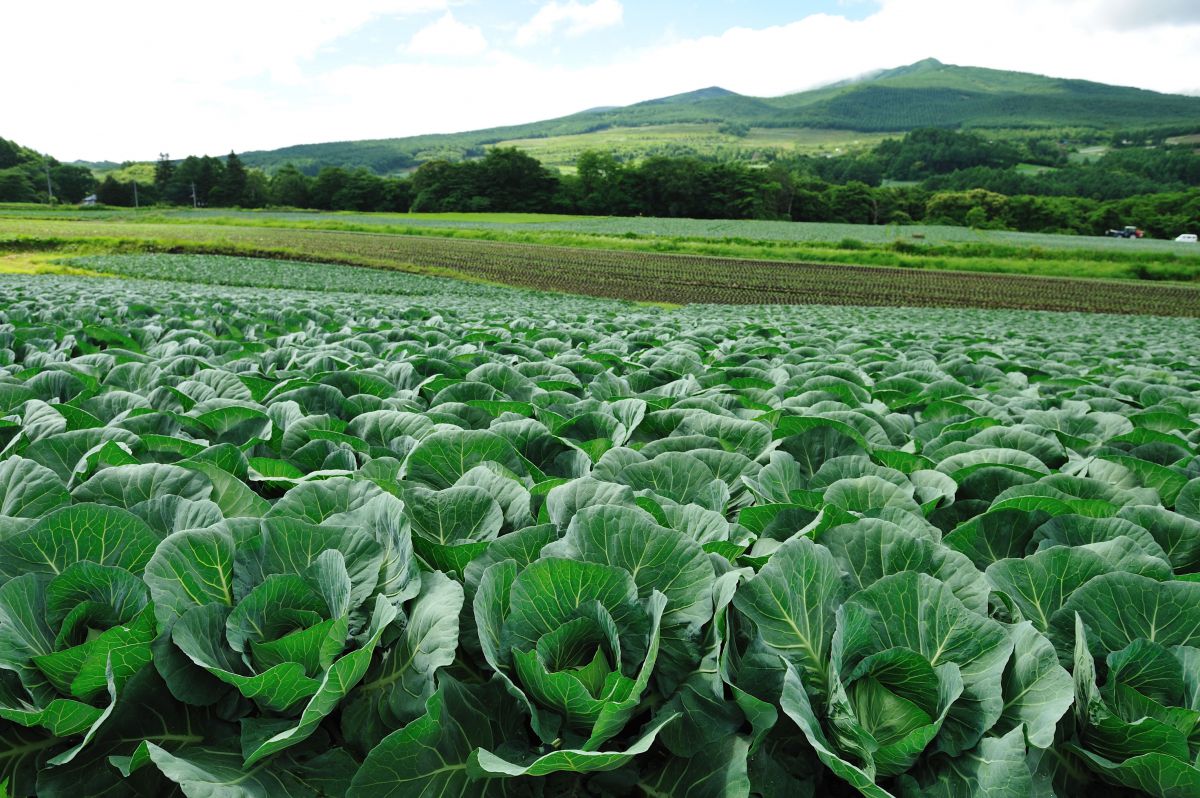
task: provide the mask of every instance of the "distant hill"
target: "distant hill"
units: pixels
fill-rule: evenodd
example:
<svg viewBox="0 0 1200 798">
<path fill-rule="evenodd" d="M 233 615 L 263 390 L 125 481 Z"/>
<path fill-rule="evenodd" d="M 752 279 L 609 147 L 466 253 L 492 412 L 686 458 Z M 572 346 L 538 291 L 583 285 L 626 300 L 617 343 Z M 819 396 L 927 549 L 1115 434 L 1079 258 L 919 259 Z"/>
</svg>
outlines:
<svg viewBox="0 0 1200 798">
<path fill-rule="evenodd" d="M 548 162 L 567 162 L 571 152 L 590 146 L 604 148 L 614 137 L 613 132 L 635 129 L 637 145 L 623 153 L 626 157 L 693 152 L 727 157 L 750 157 L 764 149 L 793 149 L 800 134 L 790 137 L 785 131 L 842 131 L 850 141 L 858 134 L 898 133 L 922 127 L 998 129 L 1082 129 L 1106 131 L 1163 127 L 1200 129 L 1200 98 L 1008 71 L 950 65 L 931 59 L 805 92 L 772 98 L 749 97 L 715 87 L 616 108 L 598 108 L 552 120 L 462 133 L 304 145 L 242 154 L 246 163 L 271 170 L 290 162 L 311 173 L 322 166 L 366 167 L 383 174 L 404 172 L 428 160 L 479 157 L 487 146 L 514 141 Z M 537 141 L 579 136 L 563 149 Z M 822 140 L 836 145 L 838 137 L 824 136 Z"/>
<path fill-rule="evenodd" d="M 110 172 L 122 168 L 122 164 L 114 161 L 89 161 L 77 160 L 71 162 L 72 164 L 90 169 L 96 172 Z"/>
</svg>

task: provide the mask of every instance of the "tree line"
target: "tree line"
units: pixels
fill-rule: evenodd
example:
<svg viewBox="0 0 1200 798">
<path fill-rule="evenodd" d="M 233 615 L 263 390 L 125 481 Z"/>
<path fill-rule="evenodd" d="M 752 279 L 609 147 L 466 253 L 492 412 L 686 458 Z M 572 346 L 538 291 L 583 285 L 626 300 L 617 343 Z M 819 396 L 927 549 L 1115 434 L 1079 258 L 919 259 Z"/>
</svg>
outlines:
<svg viewBox="0 0 1200 798">
<path fill-rule="evenodd" d="M 312 176 L 289 164 L 270 174 L 246 167 L 236 154 L 171 159 L 163 155 L 155 166 L 153 182 L 137 186 L 139 204 L 256 208 L 272 206 L 340 211 L 445 212 L 540 212 L 601 215 L 782 220 L 876 224 L 934 223 L 1037 232 L 1096 234 L 1127 224 L 1136 224 L 1155 237 L 1173 236 L 1200 227 L 1200 158 L 1189 149 L 1159 146 L 1117 148 L 1091 162 L 1069 163 L 1065 148 L 1052 141 L 995 142 L 972 133 L 919 129 L 899 139 L 885 141 L 866 154 L 834 158 L 796 157 L 761 165 L 686 157 L 655 157 L 628 163 L 607 152 L 582 152 L 574 174 L 560 174 L 515 148 L 492 148 L 476 160 L 428 162 L 406 177 L 379 176 L 365 169 L 323 168 Z M 105 205 L 133 206 L 134 186 L 110 176 L 93 188 Z M 0 182 L 0 201 L 29 201 L 28 185 L 22 198 L 9 198 Z M 59 165 L 51 168 L 52 178 L 82 168 Z M 0 164 L 5 164 L 5 149 L 0 145 Z"/>
<path fill-rule="evenodd" d="M 83 166 L 61 163 L 55 159 L 44 156 L 0 137 L 0 202 L 46 202 L 52 191 L 55 198 L 68 203 L 78 203 L 95 189 L 96 181 L 91 170 Z"/>
</svg>

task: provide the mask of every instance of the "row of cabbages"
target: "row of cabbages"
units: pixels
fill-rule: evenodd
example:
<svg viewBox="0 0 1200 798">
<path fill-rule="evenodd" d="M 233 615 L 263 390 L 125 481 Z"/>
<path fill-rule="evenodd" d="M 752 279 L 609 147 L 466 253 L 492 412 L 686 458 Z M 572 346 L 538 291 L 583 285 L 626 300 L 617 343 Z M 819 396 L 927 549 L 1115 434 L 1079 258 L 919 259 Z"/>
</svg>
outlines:
<svg viewBox="0 0 1200 798">
<path fill-rule="evenodd" d="M 941 333 L 876 312 L 890 327 L 831 336 L 833 322 L 861 329 L 860 310 L 776 311 L 769 324 L 740 321 L 744 310 L 507 320 L 503 310 L 431 314 L 350 301 L 312 312 L 297 295 L 280 294 L 272 310 L 245 310 L 234 290 L 216 300 L 169 298 L 152 307 L 80 295 L 55 308 L 10 302 L 0 334 L 10 364 L 0 385 L 0 768 L 12 794 L 45 796 L 794 795 L 1200 795 L 1200 404 L 1197 359 L 1172 346 L 1196 330 L 1081 316 L 1075 336 L 1042 341 L 1034 315 L 930 313 Z M 1094 342 L 1100 335 L 1125 336 L 1104 355 Z M 1005 344 L 986 344 L 987 330 L 1011 330 Z"/>
</svg>

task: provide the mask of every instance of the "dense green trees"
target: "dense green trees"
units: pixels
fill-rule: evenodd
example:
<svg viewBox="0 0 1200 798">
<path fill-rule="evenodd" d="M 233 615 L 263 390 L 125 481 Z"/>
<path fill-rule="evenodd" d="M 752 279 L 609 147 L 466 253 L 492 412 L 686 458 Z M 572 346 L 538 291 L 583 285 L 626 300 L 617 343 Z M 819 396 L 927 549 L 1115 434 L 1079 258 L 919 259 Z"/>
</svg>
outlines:
<svg viewBox="0 0 1200 798">
<path fill-rule="evenodd" d="M 209 193 L 209 200 L 213 205 L 224 206 L 244 206 L 247 186 L 247 173 L 245 167 L 235 153 L 230 152 L 215 184 Z"/>
<path fill-rule="evenodd" d="M 573 189 L 572 203 L 584 214 L 612 213 L 611 209 L 626 209 L 630 204 L 628 178 L 625 168 L 611 153 L 587 151 L 578 156 L 575 182 L 567 184 Z"/>
<path fill-rule="evenodd" d="M 529 212 L 547 211 L 555 207 L 557 194 L 560 187 L 555 175 L 534 158 L 514 148 L 492 148 L 482 159 L 457 163 L 435 161 L 425 164 L 412 177 L 412 210 L 424 212 L 460 211 Z"/>
<path fill-rule="evenodd" d="M 352 172 L 338 168 L 325 168 L 315 177 L 309 177 L 293 166 L 284 167 L 270 177 L 259 170 L 247 168 L 234 152 L 225 159 L 190 156 L 178 162 L 163 159 L 157 163 L 154 185 L 139 186 L 141 204 L 161 203 L 186 206 L 259 208 L 269 206 L 361 211 L 406 211 L 409 206 L 410 190 L 409 181 L 379 177 L 363 169 Z M 133 184 L 115 180 L 110 177 L 102 184 L 98 198 L 102 203 L 123 206 L 133 206 Z"/>
<path fill-rule="evenodd" d="M 352 172 L 336 167 L 323 168 L 307 189 L 309 207 L 327 210 L 350 210 L 361 211 L 398 210 L 388 200 L 387 181 L 372 174 L 363 168 Z"/>
<path fill-rule="evenodd" d="M 57 164 L 51 168 L 52 183 L 55 189 L 57 199 L 63 202 L 75 204 L 94 191 L 96 187 L 96 180 L 91 170 L 83 166 L 68 164 Z"/>
<path fill-rule="evenodd" d="M 170 183 L 175 171 L 175 165 L 170 159 L 168 153 L 161 153 L 155 167 L 155 185 L 160 194 L 165 193 L 166 186 Z"/>
<path fill-rule="evenodd" d="M 1185 147 L 1124 145 L 1090 162 L 1067 164 L 1065 147 L 1053 135 L 1006 142 L 989 141 L 976 134 L 944 130 L 917 130 L 900 139 L 885 141 L 869 153 L 832 158 L 799 156 L 756 164 L 658 155 L 633 164 L 607 152 L 583 152 L 574 174 L 559 175 L 516 148 L 493 148 L 465 161 L 432 160 L 406 178 L 382 177 L 364 168 L 324 167 L 313 175 L 290 163 L 269 175 L 247 166 L 232 152 L 225 158 L 191 156 L 175 162 L 163 154 L 156 164 L 153 183 L 138 184 L 139 203 L 255 208 L 270 206 L 365 212 L 550 212 L 601 215 L 784 220 L 877 224 L 940 223 L 1026 231 L 1099 234 L 1112 227 L 1135 223 L 1154 237 L 1168 237 L 1200 229 L 1200 156 Z M 110 176 L 99 186 L 87 167 L 62 164 L 0 138 L 0 202 L 44 202 L 47 165 L 57 200 L 76 203 L 93 190 L 104 204 L 133 206 L 133 185 Z"/>
<path fill-rule="evenodd" d="M 0 169 L 6 169 L 14 167 L 18 165 L 22 162 L 22 153 L 20 148 L 13 142 L 0 138 Z"/>
<path fill-rule="evenodd" d="M 0 202 L 46 202 L 48 198 L 47 189 L 47 172 L 55 200 L 62 202 L 76 203 L 95 189 L 96 181 L 90 170 L 81 166 L 60 163 L 55 159 L 47 157 L 0 137 Z"/>
<path fill-rule="evenodd" d="M 145 206 L 160 203 L 187 206 L 207 206 L 257 208 L 274 203 L 267 176 L 260 171 L 247 169 L 236 154 L 231 152 L 224 160 L 209 156 L 190 156 L 178 162 L 171 161 L 168 155 L 162 154 L 155 165 L 153 182 L 137 182 L 137 204 Z M 101 203 L 129 207 L 135 204 L 135 193 L 132 181 L 120 180 L 110 175 L 97 189 L 97 198 Z"/>
<path fill-rule="evenodd" d="M 964 192 L 943 192 L 932 195 L 926 205 L 926 221 L 935 224 L 966 225 L 976 227 L 1004 226 L 1000 224 L 994 224 L 1002 220 L 1007 209 L 1009 200 L 1006 196 L 982 189 L 974 189 Z"/>
<path fill-rule="evenodd" d="M 1010 167 L 1020 162 L 1020 152 L 1013 144 L 999 141 L 988 141 L 975 134 L 938 129 L 917 129 L 899 140 L 893 139 L 885 140 L 875 150 L 874 155 L 887 164 L 886 172 L 889 177 L 901 180 L 915 180 L 971 167 Z"/>
<path fill-rule="evenodd" d="M 124 207 L 133 207 L 135 203 L 135 190 L 132 182 L 122 182 L 109 175 L 101 182 L 96 191 L 97 201 L 105 205 Z M 137 199 L 140 205 L 140 190 Z"/>
<path fill-rule="evenodd" d="M 0 202 L 35 202 L 38 198 L 37 189 L 27 173 L 18 167 L 0 169 Z"/>
<path fill-rule="evenodd" d="M 310 179 L 292 164 L 287 164 L 278 170 L 270 179 L 268 188 L 269 194 L 275 203 L 283 206 L 303 208 L 308 207 L 309 199 L 309 187 Z"/>
<path fill-rule="evenodd" d="M 1039 171 L 1019 170 L 1012 165 L 980 163 L 970 166 L 938 171 L 928 175 L 925 184 L 929 189 L 959 191 L 981 188 L 1003 194 L 1072 197 L 1085 197 L 1097 200 L 1117 200 L 1146 194 L 1183 191 L 1200 186 L 1200 157 L 1187 147 L 1141 147 L 1127 146 L 1111 150 L 1094 161 L 1068 164 L 1064 159 L 1055 164 L 1046 159 L 1040 163 L 1054 167 Z M 1024 163 L 1038 163 L 1033 153 L 1045 151 L 1049 145 L 1040 139 L 1026 144 Z M 902 165 L 889 167 L 888 177 L 904 178 Z M 886 141 L 875 155 L 893 146 Z M 905 139 L 916 137 L 919 130 Z"/>
<path fill-rule="evenodd" d="M 1189 172 L 1200 160 L 1189 152 L 1167 151 L 1114 152 L 1096 164 L 1063 168 L 1040 175 L 1026 175 L 993 166 L 976 166 L 914 184 L 881 186 L 872 158 L 797 159 L 773 163 L 766 169 L 739 164 L 716 164 L 688 158 L 648 160 L 639 165 L 621 163 L 606 153 L 586 153 L 579 158 L 577 175 L 564 178 L 558 206 L 549 209 L 592 214 L 778 219 L 869 224 L 929 222 L 1040 232 L 1100 234 L 1109 228 L 1135 222 L 1154 236 L 1164 237 L 1200 227 L 1200 183 Z M 845 161 L 836 171 L 825 165 Z M 864 175 L 864 180 L 845 179 L 854 174 Z M 1174 191 L 1163 192 L 1159 180 Z M 943 135 L 925 141 L 947 141 Z M 1062 188 L 1051 190 L 1060 179 Z"/>
</svg>

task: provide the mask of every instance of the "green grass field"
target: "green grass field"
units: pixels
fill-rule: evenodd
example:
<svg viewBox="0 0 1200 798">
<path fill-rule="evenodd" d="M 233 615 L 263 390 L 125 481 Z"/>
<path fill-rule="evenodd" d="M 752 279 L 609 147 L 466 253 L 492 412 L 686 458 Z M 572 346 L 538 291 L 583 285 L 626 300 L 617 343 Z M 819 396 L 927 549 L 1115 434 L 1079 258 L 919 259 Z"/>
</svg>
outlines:
<svg viewBox="0 0 1200 798">
<path fill-rule="evenodd" d="M 964 245 L 1030 249 L 1036 257 L 1040 250 L 1076 250 L 1110 260 L 1112 252 L 1135 259 L 1147 256 L 1186 259 L 1194 257 L 1200 263 L 1200 249 L 1172 241 L 1148 239 L 1130 240 L 1101 237 L 983 230 L 954 226 L 924 225 L 861 225 L 830 223 L 744 220 L 715 220 L 496 213 L 367 213 L 276 209 L 262 210 L 149 208 L 140 210 L 108 208 L 92 209 L 71 208 L 49 209 L 43 205 L 0 205 L 0 231 L 6 219 L 39 219 L 216 224 L 403 233 L 413 231 L 451 234 L 455 231 L 533 234 L 547 233 L 607 238 L 656 239 L 652 246 L 659 251 L 677 241 L 710 241 L 747 246 L 762 245 L 765 251 L 786 244 L 838 244 L 850 239 L 870 245 L 910 244 L 922 251 L 945 245 Z"/>
<path fill-rule="evenodd" d="M 1166 144 L 1179 145 L 1191 145 L 1200 148 L 1200 133 L 1190 135 L 1173 137 L 1166 139 Z"/>
<path fill-rule="evenodd" d="M 751 128 L 745 137 L 721 132 L 717 124 L 681 123 L 633 127 L 617 127 L 587 133 L 538 138 L 513 139 L 501 142 L 496 146 L 517 147 L 548 165 L 569 173 L 574 171 L 577 157 L 586 150 L 611 152 L 619 158 L 635 160 L 651 155 L 678 155 L 687 154 L 704 157 L 729 157 L 742 160 L 753 160 L 755 152 L 777 155 L 837 155 L 868 150 L 892 134 L 813 128 Z"/>
</svg>

